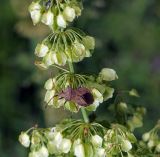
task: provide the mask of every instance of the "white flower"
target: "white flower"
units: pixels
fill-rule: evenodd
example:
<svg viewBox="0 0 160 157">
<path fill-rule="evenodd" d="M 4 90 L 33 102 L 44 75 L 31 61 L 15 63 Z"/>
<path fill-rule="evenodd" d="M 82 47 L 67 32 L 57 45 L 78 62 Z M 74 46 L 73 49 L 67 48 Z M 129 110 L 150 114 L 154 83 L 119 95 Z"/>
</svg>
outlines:
<svg viewBox="0 0 160 157">
<path fill-rule="evenodd" d="M 72 8 L 67 6 L 64 10 L 63 13 L 64 17 L 67 21 L 72 22 L 74 19 L 76 15 L 75 12 L 76 11 Z"/>
<path fill-rule="evenodd" d="M 54 63 L 51 57 L 52 54 L 50 53 L 46 55 L 44 59 L 44 63 L 47 67 L 53 65 Z"/>
<path fill-rule="evenodd" d="M 105 149 L 101 148 L 97 148 L 99 149 L 96 149 L 96 157 L 106 157 Z"/>
<path fill-rule="evenodd" d="M 144 133 L 142 137 L 143 141 L 145 141 L 145 142 L 149 140 L 150 136 L 150 133 L 148 132 L 146 133 Z"/>
<path fill-rule="evenodd" d="M 53 78 L 54 79 L 51 78 L 47 80 L 45 84 L 45 89 L 47 90 L 51 90 L 52 89 L 54 85 L 56 80 Z"/>
<path fill-rule="evenodd" d="M 39 152 L 33 151 L 34 152 L 30 152 L 28 157 L 40 157 L 39 154 Z"/>
<path fill-rule="evenodd" d="M 108 81 L 112 81 L 116 79 L 118 79 L 118 77 L 115 71 L 115 70 L 107 68 L 103 68 L 105 69 L 102 69 L 99 75 L 99 77 L 103 80 Z"/>
<path fill-rule="evenodd" d="M 95 39 L 93 37 L 89 36 L 85 36 L 82 40 L 84 44 L 86 49 L 91 50 L 93 50 L 95 47 Z"/>
<path fill-rule="evenodd" d="M 149 148 L 151 148 L 155 146 L 155 142 L 153 140 L 149 140 L 149 142 L 147 144 Z"/>
<path fill-rule="evenodd" d="M 30 138 L 28 134 L 23 132 L 22 132 L 19 137 L 19 142 L 25 147 L 29 147 L 30 143 Z"/>
<path fill-rule="evenodd" d="M 58 65 L 63 66 L 65 65 L 67 60 L 67 55 L 66 57 L 65 53 L 61 52 L 59 53 L 53 53 L 52 55 L 52 59 L 54 63 Z"/>
<path fill-rule="evenodd" d="M 122 143 L 121 147 L 124 152 L 127 152 L 132 149 L 132 145 L 130 141 L 127 140 L 123 140 Z"/>
<path fill-rule="evenodd" d="M 32 2 L 30 6 L 29 7 L 29 11 L 34 25 L 38 23 L 40 21 L 41 17 L 41 5 L 37 2 Z"/>
<path fill-rule="evenodd" d="M 103 102 L 103 96 L 98 90 L 94 88 L 92 91 L 93 96 L 95 101 L 99 101 L 97 102 L 101 103 Z M 93 102 L 93 104 L 94 104 L 94 103 Z"/>
<path fill-rule="evenodd" d="M 160 153 L 160 142 L 156 147 L 156 151 Z"/>
<path fill-rule="evenodd" d="M 74 151 L 74 155 L 77 157 L 85 157 L 85 153 L 83 144 L 79 144 L 75 146 Z"/>
<path fill-rule="evenodd" d="M 44 146 L 42 146 L 38 151 L 39 157 L 48 157 L 49 155 L 47 148 Z"/>
<path fill-rule="evenodd" d="M 67 139 L 64 138 L 61 143 L 61 147 L 60 148 L 63 153 L 68 153 L 70 151 L 71 147 L 71 140 Z"/>
<path fill-rule="evenodd" d="M 58 151 L 54 141 L 50 141 L 47 143 L 47 147 L 50 154 L 54 154 Z"/>
<path fill-rule="evenodd" d="M 47 105 L 53 105 L 53 101 L 55 93 L 55 90 L 50 90 L 46 92 L 44 101 L 47 103 L 49 104 Z"/>
<path fill-rule="evenodd" d="M 94 146 L 97 147 L 101 147 L 102 145 L 103 140 L 99 135 L 96 135 L 92 136 L 92 137 L 91 141 Z"/>
<path fill-rule="evenodd" d="M 43 44 L 38 44 L 35 50 L 35 54 L 39 57 L 43 57 L 46 56 L 46 55 L 49 50 L 48 46 L 47 46 Z"/>
<path fill-rule="evenodd" d="M 54 15 L 50 10 L 48 11 L 42 15 L 42 20 L 41 18 L 42 23 L 43 23 L 50 26 L 53 25 L 54 21 Z"/>
<path fill-rule="evenodd" d="M 57 148 L 60 148 L 61 146 L 61 145 L 63 138 L 62 134 L 59 132 L 55 132 L 54 137 L 54 142 Z"/>
<path fill-rule="evenodd" d="M 66 22 L 63 16 L 64 15 L 59 14 L 57 17 L 57 24 L 59 27 L 66 28 L 67 23 Z"/>
</svg>

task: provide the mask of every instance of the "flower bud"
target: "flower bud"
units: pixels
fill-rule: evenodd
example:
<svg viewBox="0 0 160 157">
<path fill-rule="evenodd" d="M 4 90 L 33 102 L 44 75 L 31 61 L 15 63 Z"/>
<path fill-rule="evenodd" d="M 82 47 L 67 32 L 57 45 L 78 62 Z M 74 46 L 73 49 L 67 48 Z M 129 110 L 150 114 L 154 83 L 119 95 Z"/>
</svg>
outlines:
<svg viewBox="0 0 160 157">
<path fill-rule="evenodd" d="M 57 17 L 57 25 L 62 28 L 66 28 L 67 23 L 66 22 L 63 16 L 64 15 L 59 14 Z"/>
<path fill-rule="evenodd" d="M 48 67 L 54 64 L 54 62 L 51 57 L 51 53 L 50 53 L 46 55 L 44 59 L 44 64 Z"/>
<path fill-rule="evenodd" d="M 48 157 L 49 155 L 47 148 L 44 146 L 42 146 L 38 151 L 39 157 Z"/>
<path fill-rule="evenodd" d="M 147 142 L 148 141 L 150 137 L 150 133 L 148 132 L 146 133 L 144 133 L 142 137 L 143 141 Z"/>
<path fill-rule="evenodd" d="M 132 143 L 131 145 L 130 141 L 126 140 L 123 140 L 122 143 L 121 147 L 124 152 L 127 152 L 132 149 Z"/>
<path fill-rule="evenodd" d="M 92 137 L 91 141 L 94 147 L 101 147 L 102 145 L 103 140 L 99 135 L 96 135 L 92 136 Z"/>
<path fill-rule="evenodd" d="M 101 103 L 103 102 L 103 96 L 98 90 L 94 88 L 92 91 L 93 96 L 95 101 L 99 101 L 97 102 Z"/>
<path fill-rule="evenodd" d="M 64 10 L 63 13 L 64 17 L 67 21 L 72 22 L 74 19 L 76 15 L 75 12 L 76 11 L 72 8 L 67 6 Z"/>
<path fill-rule="evenodd" d="M 61 145 L 63 138 L 62 134 L 59 132 L 55 132 L 54 138 L 54 142 L 57 148 L 61 147 Z"/>
<path fill-rule="evenodd" d="M 54 21 L 54 15 L 50 10 L 48 11 L 42 15 L 42 20 L 41 18 L 42 23 L 43 23 L 49 26 L 53 25 Z"/>
<path fill-rule="evenodd" d="M 63 153 L 68 153 L 70 151 L 71 147 L 71 141 L 68 139 L 63 139 L 61 143 L 61 147 L 60 148 Z"/>
<path fill-rule="evenodd" d="M 99 77 L 103 80 L 108 81 L 112 81 L 116 79 L 118 79 L 118 77 L 115 71 L 115 70 L 107 68 L 103 68 L 105 69 L 102 69 L 99 75 Z"/>
<path fill-rule="evenodd" d="M 57 148 L 54 141 L 49 141 L 47 144 L 48 151 L 51 155 L 56 153 L 57 152 Z"/>
<path fill-rule="evenodd" d="M 38 44 L 35 50 L 35 54 L 39 57 L 43 57 L 46 56 L 46 55 L 49 50 L 48 46 L 47 46 L 43 44 Z"/>
<path fill-rule="evenodd" d="M 28 134 L 23 132 L 22 132 L 19 137 L 19 142 L 25 147 L 29 147 L 30 143 L 30 138 Z"/>
<path fill-rule="evenodd" d="M 29 7 L 29 11 L 34 25 L 35 25 L 40 21 L 41 17 L 41 5 L 37 2 L 32 2 L 30 6 Z"/>
<path fill-rule="evenodd" d="M 85 157 L 85 153 L 83 144 L 78 144 L 80 145 L 76 145 L 74 149 L 74 155 L 77 157 Z"/>
</svg>

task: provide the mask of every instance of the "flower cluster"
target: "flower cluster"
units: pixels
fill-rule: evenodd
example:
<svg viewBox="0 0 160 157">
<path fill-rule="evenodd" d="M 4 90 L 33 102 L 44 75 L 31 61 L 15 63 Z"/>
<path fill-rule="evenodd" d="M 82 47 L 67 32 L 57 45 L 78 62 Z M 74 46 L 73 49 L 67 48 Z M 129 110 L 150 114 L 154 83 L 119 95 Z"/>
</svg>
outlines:
<svg viewBox="0 0 160 157">
<path fill-rule="evenodd" d="M 104 145 L 105 145 L 106 151 L 109 154 L 107 155 L 113 156 L 118 154 L 122 154 L 124 152 L 129 153 L 132 148 L 132 143 L 135 143 L 136 142 L 136 138 L 135 137 L 132 133 L 128 132 L 126 128 L 124 126 L 117 124 L 112 124 L 112 125 L 111 129 L 107 130 L 107 131 L 104 137 L 105 142 Z"/>
<path fill-rule="evenodd" d="M 72 29 L 68 29 L 63 32 L 58 32 L 50 35 L 39 44 L 37 46 L 35 50 L 35 53 L 37 57 L 43 58 L 42 61 L 43 67 L 47 67 L 46 68 L 54 64 L 61 66 L 63 66 L 67 63 L 65 62 L 78 62 L 82 60 L 86 57 L 90 57 L 92 53 L 92 51 L 95 47 L 95 41 L 93 37 L 87 36 L 83 33 L 78 32 L 78 30 Z"/>
<path fill-rule="evenodd" d="M 54 128 L 50 128 L 44 129 L 34 128 L 30 133 L 26 132 L 22 132 L 19 138 L 19 140 L 24 147 L 30 147 L 31 151 L 28 157 L 48 157 L 49 155 L 53 155 L 62 157 L 65 156 L 69 157 L 73 156 L 78 157 L 104 157 L 113 156 L 121 153 L 129 153 L 132 148 L 132 143 L 136 142 L 136 139 L 133 134 L 127 131 L 126 128 L 118 124 L 113 124 L 111 129 L 104 128 L 101 124 L 97 123 L 85 123 L 80 120 L 65 120 Z"/>
<path fill-rule="evenodd" d="M 85 107 L 87 110 L 91 111 L 95 111 L 99 104 L 107 100 L 113 96 L 114 89 L 110 87 L 104 83 L 104 80 L 108 80 L 108 78 L 106 74 L 109 71 L 114 71 L 114 76 L 113 74 L 112 80 L 116 79 L 117 75 L 115 71 L 107 68 L 102 70 L 97 78 L 92 77 L 94 76 L 89 76 L 77 74 L 73 74 L 66 72 L 63 73 L 54 78 L 50 78 L 45 84 L 45 88 L 47 91 L 44 99 L 47 104 L 56 108 L 58 108 L 62 106 L 72 112 L 78 112 L 81 107 Z M 111 76 L 109 76 L 109 79 L 111 79 Z"/>
<path fill-rule="evenodd" d="M 75 0 L 61 0 L 63 1 L 57 0 L 50 0 L 46 1 L 42 0 L 34 0 L 29 7 L 29 11 L 34 25 L 35 25 L 40 22 L 41 22 L 48 26 L 54 31 L 55 31 L 60 28 L 62 29 L 66 27 L 68 23 L 73 21 L 76 17 L 81 15 L 82 6 L 81 2 L 79 2 Z"/>
<path fill-rule="evenodd" d="M 159 135 L 160 127 L 160 121 L 158 121 L 157 125 L 151 130 L 148 132 L 144 133 L 142 137 L 143 141 L 147 144 L 147 147 L 151 150 L 155 152 L 160 153 L 160 139 Z M 141 143 L 142 145 L 145 143 Z"/>
</svg>

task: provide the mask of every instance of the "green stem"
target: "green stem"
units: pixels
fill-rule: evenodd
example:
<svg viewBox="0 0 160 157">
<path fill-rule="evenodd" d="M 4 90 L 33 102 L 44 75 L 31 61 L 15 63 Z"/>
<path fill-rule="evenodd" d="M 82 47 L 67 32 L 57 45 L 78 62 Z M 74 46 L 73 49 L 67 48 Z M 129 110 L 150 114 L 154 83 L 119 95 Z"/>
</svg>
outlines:
<svg viewBox="0 0 160 157">
<path fill-rule="evenodd" d="M 89 119 L 86 111 L 84 107 L 82 107 L 81 110 L 84 121 L 87 123 L 89 122 Z M 74 73 L 74 68 L 72 63 L 70 62 L 68 62 L 70 71 L 72 73 Z"/>
</svg>

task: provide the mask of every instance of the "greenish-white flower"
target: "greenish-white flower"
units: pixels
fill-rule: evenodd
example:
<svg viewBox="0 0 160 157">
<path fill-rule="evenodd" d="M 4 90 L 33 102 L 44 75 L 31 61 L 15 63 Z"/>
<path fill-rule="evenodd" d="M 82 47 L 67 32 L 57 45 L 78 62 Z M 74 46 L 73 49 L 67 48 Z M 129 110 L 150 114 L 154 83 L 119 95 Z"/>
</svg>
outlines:
<svg viewBox="0 0 160 157">
<path fill-rule="evenodd" d="M 94 88 L 93 90 L 92 88 L 92 92 L 95 102 L 98 101 L 96 102 L 102 103 L 103 101 L 103 96 L 98 90 Z M 94 103 L 93 102 L 93 104 L 94 104 Z"/>
<path fill-rule="evenodd" d="M 148 132 L 146 133 L 144 133 L 142 137 L 143 141 L 147 142 L 150 138 L 150 133 Z"/>
<path fill-rule="evenodd" d="M 29 157 L 40 157 L 39 154 L 39 152 L 33 151 L 34 152 L 30 152 L 28 156 Z"/>
<path fill-rule="evenodd" d="M 65 20 L 65 19 L 62 14 L 59 14 L 57 17 L 57 25 L 62 28 L 66 28 L 67 24 Z"/>
<path fill-rule="evenodd" d="M 103 140 L 102 137 L 101 137 L 98 135 L 94 135 L 93 137 L 92 135 L 91 141 L 94 147 L 101 147 L 102 145 Z"/>
<path fill-rule="evenodd" d="M 93 50 L 95 47 L 95 39 L 93 37 L 89 36 L 85 36 L 82 40 L 83 40 L 83 44 L 84 44 L 86 49 L 91 50 Z"/>
<path fill-rule="evenodd" d="M 55 78 L 51 78 L 47 80 L 44 87 L 45 87 L 46 90 L 51 90 L 54 86 L 56 81 Z"/>
<path fill-rule="evenodd" d="M 99 78 L 102 80 L 107 81 L 112 81 L 116 79 L 118 79 L 118 77 L 115 70 L 107 68 L 103 68 L 99 74 Z"/>
<path fill-rule="evenodd" d="M 38 151 L 39 157 L 48 157 L 49 155 L 48 149 L 44 146 L 42 146 Z"/>
<path fill-rule="evenodd" d="M 64 17 L 67 21 L 72 22 L 75 18 L 76 14 L 74 9 L 68 6 L 64 9 L 63 14 Z"/>
<path fill-rule="evenodd" d="M 49 104 L 47 105 L 53 105 L 53 99 L 55 94 L 55 90 L 48 90 L 45 95 L 45 97 L 44 101 L 47 103 Z"/>
<path fill-rule="evenodd" d="M 35 50 L 35 54 L 39 57 L 45 57 L 49 50 L 48 46 L 44 44 L 38 44 Z"/>
<path fill-rule="evenodd" d="M 43 23 L 49 26 L 52 26 L 54 22 L 54 14 L 49 10 L 42 15 L 42 20 L 41 18 L 42 23 Z"/>
<path fill-rule="evenodd" d="M 54 61 L 52 59 L 52 55 L 53 54 L 49 53 L 45 56 L 44 60 L 44 64 L 48 67 L 54 64 Z"/>
<path fill-rule="evenodd" d="M 122 143 L 121 147 L 124 152 L 128 152 L 132 149 L 132 145 L 130 141 L 126 140 L 123 140 Z"/>
<path fill-rule="evenodd" d="M 30 138 L 28 134 L 24 132 L 22 132 L 19 137 L 19 142 L 25 147 L 29 147 L 30 145 Z"/>
<path fill-rule="evenodd" d="M 37 2 L 32 2 L 30 6 L 29 7 L 29 11 L 34 25 L 36 25 L 39 21 L 40 23 L 41 15 L 42 15 L 41 12 L 41 5 Z"/>
<path fill-rule="evenodd" d="M 62 141 L 60 145 L 62 146 L 60 148 L 63 153 L 68 153 L 70 151 L 72 143 L 71 144 L 71 140 L 67 139 L 63 138 L 65 139 L 62 139 Z"/>
<path fill-rule="evenodd" d="M 59 53 L 53 53 L 52 55 L 52 59 L 54 63 L 58 65 L 63 66 L 65 65 L 67 60 L 67 55 L 66 57 L 65 53 L 61 52 Z"/>
<path fill-rule="evenodd" d="M 74 155 L 77 157 L 85 157 L 85 152 L 83 144 L 79 144 L 75 146 L 74 149 Z"/>
<path fill-rule="evenodd" d="M 49 141 L 47 144 L 47 148 L 50 155 L 51 153 L 51 155 L 57 153 L 58 151 L 56 145 L 54 141 Z"/>
<path fill-rule="evenodd" d="M 156 147 L 156 151 L 160 153 L 160 142 Z"/>
<path fill-rule="evenodd" d="M 62 134 L 59 132 L 55 132 L 54 137 L 54 141 L 57 148 L 60 148 L 61 146 L 61 145 L 63 138 Z"/>
<path fill-rule="evenodd" d="M 100 148 L 96 149 L 96 157 L 106 157 L 106 153 L 104 148 Z"/>
<path fill-rule="evenodd" d="M 155 146 L 155 142 L 153 140 L 149 140 L 149 142 L 147 144 L 149 148 L 151 148 Z"/>
</svg>

